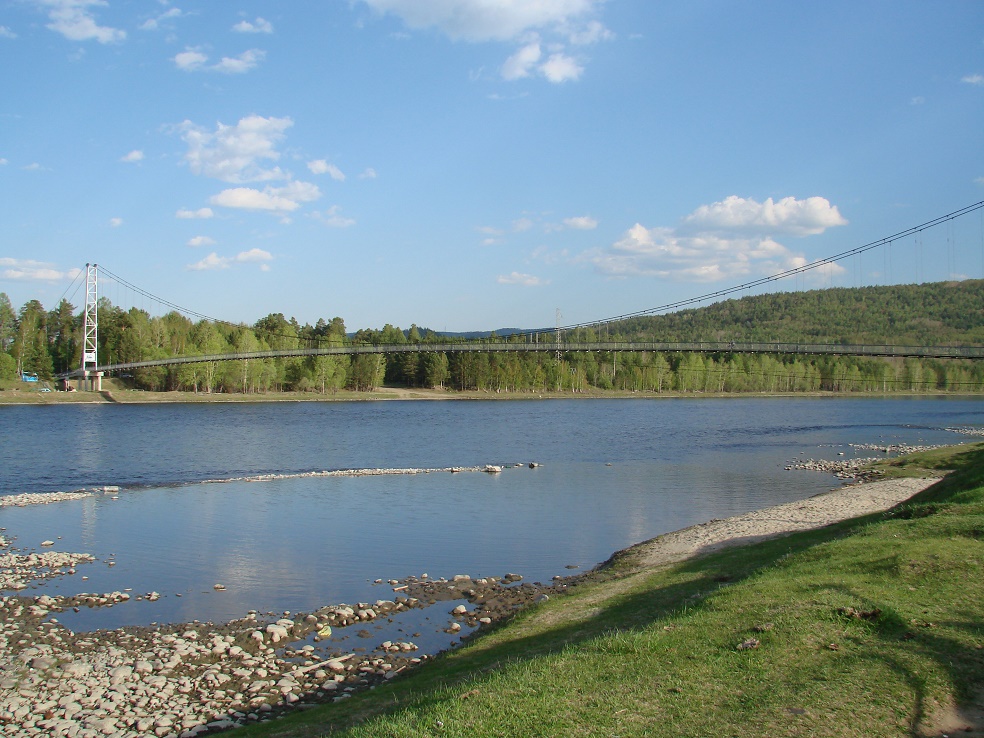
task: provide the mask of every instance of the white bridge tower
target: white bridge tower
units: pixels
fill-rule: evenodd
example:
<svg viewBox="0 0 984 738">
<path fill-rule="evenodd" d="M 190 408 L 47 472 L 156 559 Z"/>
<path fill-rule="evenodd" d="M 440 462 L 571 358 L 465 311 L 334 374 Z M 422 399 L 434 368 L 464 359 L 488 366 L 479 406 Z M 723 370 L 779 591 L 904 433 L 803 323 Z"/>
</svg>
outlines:
<svg viewBox="0 0 984 738">
<path fill-rule="evenodd" d="M 102 373 L 94 370 L 98 367 L 98 325 L 97 264 L 86 264 L 86 300 L 84 318 L 84 341 L 81 364 L 80 390 L 101 391 L 101 381 Z"/>
</svg>

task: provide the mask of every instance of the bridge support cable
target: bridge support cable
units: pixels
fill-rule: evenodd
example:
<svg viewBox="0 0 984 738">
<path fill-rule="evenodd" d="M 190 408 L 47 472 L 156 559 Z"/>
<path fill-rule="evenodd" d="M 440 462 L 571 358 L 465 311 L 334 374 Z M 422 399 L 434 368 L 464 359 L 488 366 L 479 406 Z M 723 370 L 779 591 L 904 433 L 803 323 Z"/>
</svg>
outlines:
<svg viewBox="0 0 984 738">
<path fill-rule="evenodd" d="M 564 330 L 571 330 L 596 326 L 606 322 L 619 321 L 635 317 L 650 316 L 720 298 L 745 290 L 808 272 L 815 269 L 833 264 L 882 246 L 891 245 L 894 241 L 913 236 L 917 236 L 924 231 L 943 224 L 950 224 L 955 220 L 970 213 L 984 209 L 984 200 L 891 235 L 834 255 L 813 261 L 807 264 L 780 272 L 745 283 L 702 295 L 647 309 L 627 313 L 598 320 L 559 327 Z"/>
</svg>

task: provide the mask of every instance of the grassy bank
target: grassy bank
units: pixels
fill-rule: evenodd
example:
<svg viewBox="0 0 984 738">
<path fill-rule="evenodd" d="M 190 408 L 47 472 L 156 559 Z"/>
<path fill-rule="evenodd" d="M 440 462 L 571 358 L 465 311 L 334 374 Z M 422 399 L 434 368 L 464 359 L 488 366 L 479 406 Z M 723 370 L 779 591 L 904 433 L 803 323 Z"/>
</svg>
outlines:
<svg viewBox="0 0 984 738">
<path fill-rule="evenodd" d="M 747 736 L 780 735 L 864 736 L 939 735 L 958 728 L 964 736 L 984 735 L 971 710 L 980 710 L 984 677 L 984 444 L 973 444 L 883 463 L 891 475 L 955 470 L 947 478 L 894 511 L 696 559 L 656 571 L 641 570 L 629 555 L 568 595 L 522 612 L 511 622 L 446 655 L 412 675 L 346 700 L 236 732 L 244 736 Z"/>
</svg>

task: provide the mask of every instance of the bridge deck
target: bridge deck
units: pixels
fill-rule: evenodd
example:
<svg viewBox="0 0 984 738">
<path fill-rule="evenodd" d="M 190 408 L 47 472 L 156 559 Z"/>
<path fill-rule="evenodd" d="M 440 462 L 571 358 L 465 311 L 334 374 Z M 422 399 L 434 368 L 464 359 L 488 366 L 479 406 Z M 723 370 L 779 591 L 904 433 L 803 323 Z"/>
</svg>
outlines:
<svg viewBox="0 0 984 738">
<path fill-rule="evenodd" d="M 471 341 L 464 342 L 402 344 L 350 344 L 335 346 L 207 355 L 188 356 L 104 365 L 89 370 L 90 374 L 94 372 L 112 373 L 140 368 L 194 363 L 306 356 L 413 353 L 490 353 L 529 352 L 550 353 L 603 352 L 650 352 L 673 353 L 679 352 L 824 355 L 870 357 L 983 359 L 984 346 L 915 346 L 742 342 L 629 342 L 613 341 L 583 342 L 545 341 L 524 343 L 505 341 Z M 57 375 L 62 379 L 82 376 L 81 369 Z"/>
</svg>

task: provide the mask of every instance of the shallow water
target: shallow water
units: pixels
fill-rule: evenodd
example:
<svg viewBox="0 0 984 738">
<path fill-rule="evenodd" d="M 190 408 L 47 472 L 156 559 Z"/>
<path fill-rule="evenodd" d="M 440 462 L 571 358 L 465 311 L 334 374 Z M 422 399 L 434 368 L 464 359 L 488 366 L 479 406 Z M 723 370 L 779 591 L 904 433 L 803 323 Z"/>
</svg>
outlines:
<svg viewBox="0 0 984 738">
<path fill-rule="evenodd" d="M 371 581 L 427 573 L 435 577 L 500 575 L 512 570 L 539 582 L 598 564 L 614 551 L 670 530 L 816 494 L 839 484 L 830 475 L 782 470 L 792 460 L 856 455 L 850 443 L 943 444 L 973 440 L 943 428 L 984 426 L 984 402 L 950 398 L 714 398 L 683 399 L 241 404 L 0 406 L 0 494 L 70 490 L 97 485 L 121 485 L 120 494 L 21 508 L 0 508 L 0 524 L 21 548 L 37 548 L 43 539 L 56 540 L 56 549 L 92 553 L 99 561 L 80 566 L 76 575 L 52 580 L 35 589 L 56 595 L 131 589 L 134 596 L 154 590 L 164 595 L 158 602 L 133 602 L 58 617 L 75 630 L 155 622 L 232 619 L 250 611 L 308 611 L 327 604 L 392 597 L 392 591 Z M 291 477 L 255 482 L 241 479 L 264 474 L 293 475 L 332 469 L 475 466 L 488 463 L 507 465 L 501 475 L 472 472 L 370 477 Z"/>
</svg>

